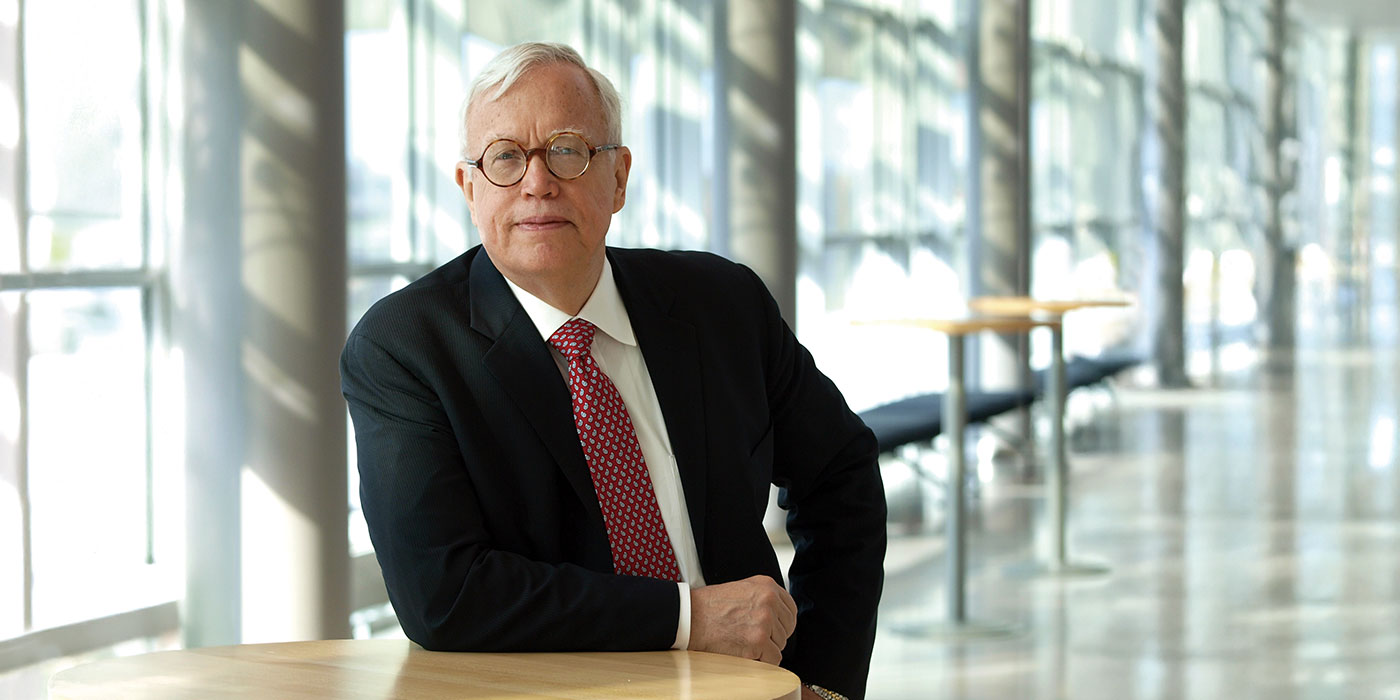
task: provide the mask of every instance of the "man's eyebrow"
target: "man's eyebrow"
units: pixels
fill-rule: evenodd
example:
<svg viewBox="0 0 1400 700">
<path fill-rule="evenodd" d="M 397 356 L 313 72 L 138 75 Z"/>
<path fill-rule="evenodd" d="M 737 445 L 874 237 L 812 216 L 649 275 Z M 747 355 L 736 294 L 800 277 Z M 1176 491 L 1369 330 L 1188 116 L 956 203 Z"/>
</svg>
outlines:
<svg viewBox="0 0 1400 700">
<path fill-rule="evenodd" d="M 519 138 L 500 132 L 487 132 L 485 138 L 485 143 L 488 144 L 497 140 L 506 139 L 519 142 Z M 570 125 L 557 129 L 550 132 L 549 136 L 552 137 L 560 133 L 567 132 L 577 133 L 581 135 L 586 132 L 582 127 Z"/>
</svg>

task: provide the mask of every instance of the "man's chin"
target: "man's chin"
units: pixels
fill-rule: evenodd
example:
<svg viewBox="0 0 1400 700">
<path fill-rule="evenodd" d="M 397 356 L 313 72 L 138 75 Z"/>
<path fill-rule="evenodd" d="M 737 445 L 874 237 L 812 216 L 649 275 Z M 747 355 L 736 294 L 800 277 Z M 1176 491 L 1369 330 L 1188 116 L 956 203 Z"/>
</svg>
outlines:
<svg viewBox="0 0 1400 700">
<path fill-rule="evenodd" d="M 560 246 L 543 243 L 532 247 L 528 255 L 517 257 L 517 263 L 522 272 L 541 278 L 584 274 L 594 266 L 589 259 L 593 257 L 580 249 L 576 244 Z"/>
</svg>

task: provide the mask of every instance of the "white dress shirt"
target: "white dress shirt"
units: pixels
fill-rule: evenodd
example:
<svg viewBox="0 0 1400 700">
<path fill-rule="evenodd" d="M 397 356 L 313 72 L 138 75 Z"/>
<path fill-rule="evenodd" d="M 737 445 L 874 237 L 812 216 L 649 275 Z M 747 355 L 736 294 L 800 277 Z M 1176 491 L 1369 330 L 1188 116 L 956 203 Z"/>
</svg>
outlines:
<svg viewBox="0 0 1400 700">
<path fill-rule="evenodd" d="M 601 369 L 611 379 L 623 401 L 633 424 L 665 527 L 673 548 L 682 580 L 678 585 L 680 607 L 674 649 L 687 649 L 690 635 L 690 588 L 705 586 L 678 471 L 658 399 L 643 357 L 635 338 L 627 311 L 617 289 L 610 264 L 605 258 L 601 276 L 590 297 L 577 315 L 597 327 L 590 353 Z M 508 285 L 546 342 L 553 333 L 574 317 L 553 307 L 506 279 Z M 551 353 L 566 382 L 568 375 L 567 360 L 550 345 Z"/>
</svg>

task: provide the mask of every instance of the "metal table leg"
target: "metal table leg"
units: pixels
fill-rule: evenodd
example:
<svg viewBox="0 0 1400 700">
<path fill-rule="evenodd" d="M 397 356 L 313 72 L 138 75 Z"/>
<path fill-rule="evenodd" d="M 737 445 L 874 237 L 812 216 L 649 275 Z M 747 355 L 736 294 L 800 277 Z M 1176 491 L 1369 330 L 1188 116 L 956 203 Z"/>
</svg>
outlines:
<svg viewBox="0 0 1400 700">
<path fill-rule="evenodd" d="M 966 470 L 964 435 L 966 424 L 966 403 L 964 379 L 964 335 L 951 333 L 948 337 L 949 380 L 944 399 L 944 433 L 948 436 L 949 466 L 947 481 L 946 545 L 947 563 L 946 579 L 948 596 L 946 618 L 943 622 L 903 629 L 914 634 L 946 638 L 989 638 L 1010 636 L 1018 632 L 1015 626 L 969 621 L 966 612 L 966 516 L 965 493 Z"/>
<path fill-rule="evenodd" d="M 1031 575 L 1088 576 L 1106 574 L 1110 569 L 1101 565 L 1068 562 L 1067 549 L 1068 467 L 1065 434 L 1065 409 L 1067 397 L 1066 369 L 1063 348 L 1063 334 L 1062 325 L 1051 326 L 1052 338 L 1052 361 L 1048 395 L 1050 399 L 1051 421 L 1050 468 L 1047 483 L 1047 517 L 1050 529 L 1050 555 L 1048 561 L 1018 568 Z"/>
<path fill-rule="evenodd" d="M 945 394 L 944 420 L 945 432 L 948 436 L 949 462 L 947 489 L 948 511 L 946 515 L 948 570 L 948 620 L 954 624 L 965 623 L 966 532 L 965 527 L 966 514 L 965 501 L 965 454 L 964 437 L 966 417 L 966 405 L 964 379 L 964 336 L 949 336 L 949 369 L 948 388 Z"/>
<path fill-rule="evenodd" d="M 1066 565 L 1066 477 L 1067 463 L 1065 446 L 1064 415 L 1067 398 L 1062 326 L 1052 326 L 1051 330 L 1052 336 L 1052 370 L 1050 374 L 1051 420 L 1051 467 L 1049 477 L 1049 496 L 1048 511 L 1052 533 L 1052 547 L 1051 568 L 1060 569 Z"/>
</svg>

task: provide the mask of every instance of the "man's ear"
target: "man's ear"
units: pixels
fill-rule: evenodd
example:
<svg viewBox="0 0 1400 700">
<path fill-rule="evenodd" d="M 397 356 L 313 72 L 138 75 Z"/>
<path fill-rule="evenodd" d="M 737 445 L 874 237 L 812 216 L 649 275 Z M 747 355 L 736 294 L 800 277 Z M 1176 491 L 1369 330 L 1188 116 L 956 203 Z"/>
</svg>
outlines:
<svg viewBox="0 0 1400 700">
<path fill-rule="evenodd" d="M 474 194 L 473 185 L 468 168 L 472 166 L 467 165 L 465 161 L 460 161 L 456 164 L 455 175 L 455 180 L 461 190 L 468 205 L 471 216 L 472 222 L 476 224 L 476 217 L 474 203 Z"/>
<path fill-rule="evenodd" d="M 616 185 L 614 196 L 613 214 L 619 211 L 624 207 L 626 196 L 626 187 L 632 162 L 632 157 L 629 149 L 625 146 L 613 151 L 617 154 L 614 173 Z"/>
</svg>

